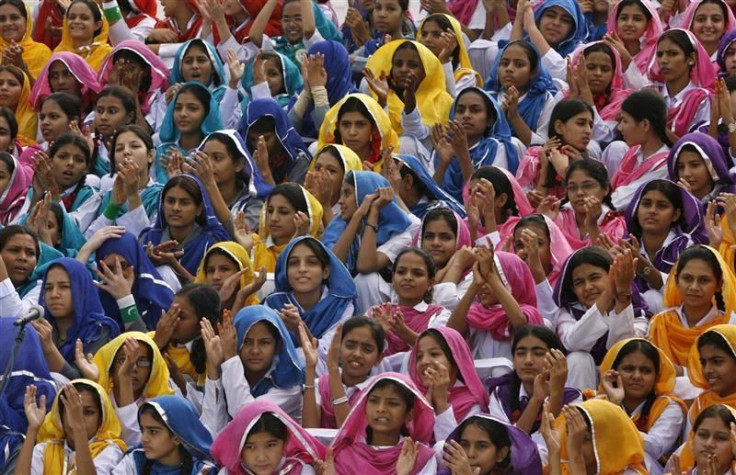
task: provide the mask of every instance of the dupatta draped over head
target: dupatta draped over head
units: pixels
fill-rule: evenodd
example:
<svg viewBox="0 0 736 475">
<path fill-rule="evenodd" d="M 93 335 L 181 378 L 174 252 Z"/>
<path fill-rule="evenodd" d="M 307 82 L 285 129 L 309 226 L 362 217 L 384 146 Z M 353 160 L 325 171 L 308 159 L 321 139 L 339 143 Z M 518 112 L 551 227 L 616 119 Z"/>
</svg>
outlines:
<svg viewBox="0 0 736 475">
<path fill-rule="evenodd" d="M 54 50 L 54 53 L 63 52 L 69 52 L 77 54 L 81 57 L 96 71 L 100 69 L 103 62 L 114 48 L 108 44 L 109 24 L 102 11 L 99 10 L 101 17 L 102 24 L 99 31 L 92 40 L 91 44 L 76 49 L 68 26 L 68 10 L 63 20 L 61 41 Z M 98 9 L 100 8 L 95 4 Z"/>
<path fill-rule="evenodd" d="M 647 27 L 639 41 L 641 50 L 633 58 L 635 65 L 641 72 L 646 74 L 649 64 L 655 56 L 658 41 L 663 31 L 663 29 L 657 8 L 648 0 L 637 0 L 649 13 L 651 17 L 647 23 Z M 621 2 L 614 4 L 609 10 L 607 22 L 607 31 L 616 33 L 620 35 L 617 25 L 617 20 L 621 7 Z"/>
<path fill-rule="evenodd" d="M 189 87 L 193 86 L 206 90 L 209 98 L 209 104 L 204 104 L 207 114 L 200 125 L 200 127 L 203 135 L 208 135 L 224 128 L 219 111 L 219 105 L 217 100 L 208 88 L 200 82 L 190 81 L 181 85 Z M 183 89 L 179 89 L 167 107 L 166 113 L 159 132 L 159 137 L 162 143 L 173 142 L 178 142 L 181 136 L 180 132 L 176 126 L 174 120 L 174 112 L 177 100 Z"/>
<path fill-rule="evenodd" d="M 284 92 L 272 97 L 278 102 L 280 107 L 286 107 L 291 103 L 295 102 L 296 94 L 302 89 L 304 82 L 299 66 L 288 57 L 276 51 L 269 51 L 267 52 L 277 57 L 281 67 Z M 255 65 L 255 61 L 251 61 L 246 65 L 243 76 L 240 83 L 248 94 L 241 103 L 241 107 L 245 110 L 250 102 L 252 95 L 252 88 L 255 84 L 254 69 Z M 305 113 L 304 120 L 309 116 Z M 324 65 L 327 66 L 327 60 Z M 272 57 L 267 58 L 272 60 Z"/>
<path fill-rule="evenodd" d="M 275 310 L 281 310 L 287 304 L 294 305 L 299 311 L 301 317 L 311 333 L 315 338 L 319 339 L 331 328 L 339 322 L 349 305 L 353 304 L 357 296 L 357 289 L 351 275 L 342 262 L 316 238 L 309 236 L 301 236 L 291 241 L 281 253 L 277 261 L 275 269 L 275 291 L 266 298 L 264 303 Z M 292 293 L 293 290 L 288 280 L 288 261 L 294 246 L 309 241 L 322 248 L 329 257 L 329 266 L 330 272 L 327 281 L 323 283 L 328 293 L 315 306 L 308 310 L 303 309 Z M 292 335 L 292 340 L 296 346 L 300 346 L 298 335 Z"/>
<path fill-rule="evenodd" d="M 206 283 L 206 264 L 208 259 L 213 253 L 213 251 L 218 251 L 227 255 L 238 267 L 239 271 L 245 271 L 241 276 L 238 289 L 242 289 L 253 282 L 254 276 L 253 264 L 247 251 L 243 246 L 233 241 L 224 241 L 215 244 L 208 248 L 200 264 L 194 283 Z M 245 302 L 245 305 L 259 304 L 259 299 L 254 295 L 249 295 Z"/>
<path fill-rule="evenodd" d="M 22 47 L 22 58 L 28 69 L 33 76 L 37 77 L 48 61 L 52 53 L 48 46 L 44 43 L 35 41 L 32 37 L 33 29 L 33 14 L 24 2 L 24 10 L 19 13 L 25 18 L 25 32 L 21 40 L 17 44 Z M 11 43 L 7 42 L 0 35 L 0 52 L 11 46 Z M 39 23 L 45 23 L 46 16 L 39 16 Z M 9 2 L 8 5 L 14 5 Z"/>
<path fill-rule="evenodd" d="M 403 441 L 394 447 L 375 449 L 366 442 L 366 430 L 369 425 L 366 414 L 367 399 L 376 384 L 383 380 L 389 380 L 413 393 L 414 401 L 411 421 L 407 425 L 409 435 L 414 442 L 419 442 L 418 452 L 412 475 L 419 474 L 421 470 L 434 455 L 434 451 L 425 444 L 431 443 L 435 418 L 434 411 L 429 403 L 408 377 L 398 373 L 387 372 L 373 377 L 368 383 L 357 402 L 352 408 L 337 436 L 332 444 L 334 455 L 336 473 L 352 473 L 358 467 L 363 475 L 384 475 L 396 473 L 395 466 L 403 446 Z"/>
<path fill-rule="evenodd" d="M 45 66 L 37 77 L 30 94 L 30 100 L 32 105 L 35 110 L 39 110 L 41 100 L 52 93 L 49 81 L 49 71 L 51 66 L 58 61 L 62 62 L 81 86 L 82 98 L 83 106 L 92 104 L 94 101 L 94 96 L 102 90 L 102 86 L 99 84 L 95 70 L 77 54 L 70 52 L 54 52 L 49 59 Z"/>
<path fill-rule="evenodd" d="M 33 167 L 21 163 L 17 158 L 12 157 L 14 167 L 8 184 L 0 196 L 0 226 L 6 226 L 12 222 L 25 203 L 26 195 L 32 184 L 34 173 Z"/>
<path fill-rule="evenodd" d="M 718 140 L 705 133 L 699 132 L 694 132 L 682 136 L 673 146 L 670 151 L 667 162 L 669 177 L 673 182 L 677 182 L 679 178 L 679 174 L 677 170 L 677 160 L 684 147 L 692 149 L 702 158 L 708 171 L 710 177 L 715 184 L 713 192 L 735 193 L 736 189 L 734 178 L 729 169 L 729 162 Z"/>
<path fill-rule="evenodd" d="M 176 53 L 171 71 L 171 83 L 173 84 L 185 82 L 182 71 L 183 58 L 192 46 L 197 45 L 203 48 L 211 63 L 211 75 L 209 84 L 200 83 L 207 87 L 215 98 L 218 104 L 224 94 L 228 79 L 225 66 L 215 47 L 210 42 L 197 38 L 185 42 L 179 48 Z"/>
<path fill-rule="evenodd" d="M 694 20 L 698 9 L 705 3 L 705 0 L 695 0 L 697 1 L 690 2 L 682 16 L 681 26 L 692 33 Z M 736 26 L 736 20 L 729 4 L 722 0 L 717 0 L 721 7 L 726 12 L 726 16 L 724 19 L 724 23 L 723 31 L 726 32 L 733 30 Z M 709 0 L 710 4 L 713 0 Z"/>
<path fill-rule="evenodd" d="M 311 466 L 317 461 L 325 459 L 326 449 L 322 444 L 291 418 L 277 405 L 269 401 L 254 401 L 244 406 L 230 423 L 220 433 L 212 446 L 211 452 L 216 461 L 231 475 L 244 475 L 252 473 L 244 468 L 241 462 L 241 453 L 249 434 L 254 426 L 264 414 L 270 414 L 274 416 L 286 426 L 288 433 L 287 442 L 284 448 L 283 456 L 286 460 L 279 470 L 278 474 L 299 475 L 304 465 Z"/>
<path fill-rule="evenodd" d="M 716 404 L 723 404 L 732 407 L 736 407 L 736 392 L 722 396 L 718 393 L 711 390 L 703 370 L 700 360 L 700 350 L 697 343 L 707 334 L 721 339 L 730 350 L 730 356 L 736 360 L 736 326 L 728 324 L 720 324 L 711 327 L 701 334 L 693 343 L 689 353 L 687 362 L 688 376 L 693 385 L 704 390 L 693 402 L 689 414 L 691 424 L 693 424 L 701 412 L 709 406 Z"/>
<path fill-rule="evenodd" d="M 457 4 L 464 3 L 469 5 L 478 2 L 471 0 L 462 0 L 447 5 L 450 10 L 451 14 L 438 13 L 430 15 L 421 22 L 415 36 L 418 39 L 422 37 L 422 30 L 425 23 L 430 17 L 437 16 L 442 16 L 449 22 L 452 28 L 452 32 L 457 39 L 458 66 L 454 68 L 454 78 L 456 82 L 465 76 L 472 75 L 475 79 L 475 86 L 482 87 L 483 83 L 483 79 L 479 73 L 475 71 L 471 62 L 466 44 L 463 39 L 463 32 L 461 22 L 467 26 L 467 21 L 458 21 L 459 17 L 452 11 L 454 4 L 457 9 Z"/>
<path fill-rule="evenodd" d="M 732 29 L 725 32 L 720 41 L 716 55 L 716 62 L 720 70 L 720 75 L 724 76 L 728 75 L 725 60 L 726 62 L 726 52 L 731 45 L 736 41 L 736 29 Z"/>
<path fill-rule="evenodd" d="M 116 336 L 119 332 L 119 326 L 115 321 L 105 315 L 96 287 L 93 282 L 90 274 L 85 266 L 75 259 L 66 257 L 53 260 L 44 273 L 39 299 L 39 303 L 45 308 L 45 318 L 55 327 L 55 320 L 48 309 L 45 300 L 45 285 L 50 270 L 59 267 L 63 268 L 68 273 L 74 312 L 74 322 L 67 330 L 65 343 L 58 349 L 62 356 L 67 362 L 73 362 L 75 356 L 76 340 L 80 338 L 85 348 L 103 335 L 105 328 L 109 330 L 110 336 Z"/>
<path fill-rule="evenodd" d="M 587 32 L 587 28 L 585 18 L 577 1 L 573 0 L 545 0 L 534 10 L 535 23 L 539 25 L 546 10 L 553 7 L 557 7 L 563 9 L 571 18 L 573 23 L 570 34 L 559 43 L 555 45 L 549 45 L 564 58 L 572 53 L 579 44 L 586 40 Z"/>
<path fill-rule="evenodd" d="M 419 218 L 422 219 L 431 208 L 439 204 L 448 207 L 454 212 L 464 217 L 466 212 L 464 207 L 459 200 L 459 198 L 455 198 L 444 189 L 438 185 L 425 166 L 415 156 L 411 155 L 402 154 L 393 156 L 393 158 L 398 161 L 399 168 L 407 167 L 419 180 L 423 186 L 425 192 L 428 192 L 427 197 L 429 201 L 422 200 L 409 208 L 412 213 Z"/>
<path fill-rule="evenodd" d="M 46 442 L 43 458 L 43 474 L 48 475 L 63 473 L 66 464 L 65 443 L 66 437 L 61 415 L 59 392 L 54 400 L 51 410 L 46 416 L 37 436 L 37 443 Z M 74 385 L 82 384 L 93 390 L 102 408 L 100 426 L 88 445 L 93 459 L 109 447 L 115 445 L 123 452 L 126 450 L 126 445 L 121 436 L 122 428 L 108 394 L 103 387 L 92 381 L 85 379 L 77 379 L 69 382 Z"/>
<path fill-rule="evenodd" d="M 589 48 L 595 45 L 605 45 L 614 59 L 613 70 L 613 75 L 607 93 L 604 97 L 596 96 L 594 102 L 598 113 L 603 121 L 617 121 L 619 116 L 622 104 L 633 90 L 624 88 L 623 72 L 621 56 L 616 48 L 612 47 L 603 41 L 594 41 L 596 42 L 587 43 L 577 48 L 573 54 L 572 61 L 573 68 L 577 67 L 580 61 L 585 55 L 585 51 Z M 604 100 L 601 105 L 601 99 Z"/>
</svg>

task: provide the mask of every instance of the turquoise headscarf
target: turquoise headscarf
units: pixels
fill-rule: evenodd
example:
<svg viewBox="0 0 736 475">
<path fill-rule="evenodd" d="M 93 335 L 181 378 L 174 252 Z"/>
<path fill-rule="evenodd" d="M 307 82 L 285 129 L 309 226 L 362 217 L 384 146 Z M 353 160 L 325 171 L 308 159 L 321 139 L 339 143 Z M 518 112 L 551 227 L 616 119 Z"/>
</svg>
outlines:
<svg viewBox="0 0 736 475">
<path fill-rule="evenodd" d="M 219 103 L 223 96 L 227 86 L 228 78 L 225 66 L 216 49 L 212 44 L 202 39 L 197 38 L 185 42 L 178 50 L 175 57 L 170 79 L 171 84 L 181 83 L 185 82 L 181 70 L 183 58 L 186 53 L 192 45 L 196 44 L 204 47 L 212 64 L 212 72 L 209 84 L 205 84 Z"/>
<path fill-rule="evenodd" d="M 303 79 L 299 67 L 288 57 L 273 50 L 271 53 L 278 55 L 281 64 L 284 92 L 272 97 L 277 101 L 281 107 L 286 107 L 303 86 Z M 241 83 L 248 94 L 240 104 L 244 114 L 250 101 L 252 96 L 251 89 L 254 84 L 254 67 L 255 61 L 251 61 L 246 66 Z"/>
</svg>

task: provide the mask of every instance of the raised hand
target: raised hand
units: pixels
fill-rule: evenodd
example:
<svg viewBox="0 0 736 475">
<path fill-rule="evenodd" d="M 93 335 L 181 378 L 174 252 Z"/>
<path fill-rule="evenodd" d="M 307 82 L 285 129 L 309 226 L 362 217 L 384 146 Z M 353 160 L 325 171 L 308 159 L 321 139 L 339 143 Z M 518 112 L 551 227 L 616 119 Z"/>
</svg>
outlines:
<svg viewBox="0 0 736 475">
<path fill-rule="evenodd" d="M 167 312 L 162 310 L 162 315 L 157 323 L 155 332 L 154 341 L 160 350 L 164 350 L 171 340 L 172 339 L 177 327 L 181 310 L 178 304 L 174 303 Z"/>
<path fill-rule="evenodd" d="M 99 379 L 99 370 L 94 361 L 94 357 L 91 353 L 86 355 L 84 354 L 82 341 L 77 338 L 75 345 L 75 362 L 77 367 L 84 378 L 97 382 Z"/>
<path fill-rule="evenodd" d="M 275 187 L 275 182 L 272 174 L 269 162 L 269 154 L 265 139 L 263 136 L 259 136 L 257 140 L 255 149 L 253 153 L 253 159 L 265 182 Z"/>
<path fill-rule="evenodd" d="M 117 300 L 132 294 L 132 288 L 135 280 L 135 276 L 132 267 L 123 272 L 119 256 L 115 256 L 115 269 L 110 269 L 104 261 L 99 261 L 99 269 L 95 269 L 95 273 L 101 280 L 101 282 L 95 282 L 96 287 L 105 291 Z"/>
<path fill-rule="evenodd" d="M 233 49 L 229 48 L 227 52 L 227 55 L 226 59 L 228 67 L 230 73 L 229 86 L 232 89 L 237 89 L 238 84 L 242 78 L 244 74 L 245 69 L 245 65 L 241 63 L 236 53 Z"/>
<path fill-rule="evenodd" d="M 234 232 L 233 236 L 237 242 L 243 246 L 249 253 L 253 246 L 253 233 L 245 218 L 245 214 L 241 209 L 236 216 L 233 222 Z"/>
<path fill-rule="evenodd" d="M 321 52 L 315 55 L 309 55 L 309 59 L 307 65 L 307 76 L 306 78 L 310 87 L 325 87 L 328 78 L 327 73 L 324 67 L 324 56 Z"/>
<path fill-rule="evenodd" d="M 219 336 L 222 346 L 223 356 L 226 361 L 238 354 L 237 343 L 237 333 L 233 321 L 233 316 L 228 310 L 223 313 L 223 321 L 221 325 L 218 325 L 219 329 Z"/>
<path fill-rule="evenodd" d="M 438 58 L 443 65 L 450 62 L 453 53 L 458 46 L 458 42 L 457 38 L 454 33 L 444 31 L 446 32 L 441 33 L 439 40 L 442 46 L 439 54 Z"/>
<path fill-rule="evenodd" d="M 364 77 L 370 88 L 377 96 L 377 100 L 382 107 L 385 107 L 389 90 L 388 80 L 385 72 L 381 72 L 380 76 L 376 77 L 372 70 L 366 68 L 364 71 Z"/>
<path fill-rule="evenodd" d="M 473 475 L 478 472 L 475 471 L 471 468 L 469 460 L 465 451 L 459 443 L 453 439 L 445 443 L 442 455 L 442 460 L 444 465 L 451 470 L 452 475 Z"/>
<path fill-rule="evenodd" d="M 622 403 L 624 398 L 625 394 L 622 378 L 619 372 L 614 370 L 608 370 L 601 379 L 601 384 L 610 402 L 617 405 Z"/>
<path fill-rule="evenodd" d="M 315 369 L 318 362 L 318 354 L 317 350 L 318 346 L 318 341 L 314 338 L 310 338 L 310 337 L 303 321 L 298 324 L 298 333 L 305 360 L 305 364 L 307 368 Z"/>
<path fill-rule="evenodd" d="M 223 355 L 223 351 L 220 338 L 215 332 L 209 320 L 203 317 L 200 321 L 201 334 L 204 344 L 207 357 L 208 377 L 213 380 L 219 378 L 219 374 L 220 366 L 224 360 Z"/>
<path fill-rule="evenodd" d="M 46 415 L 46 395 L 41 395 L 38 401 L 36 399 L 37 389 L 35 385 L 30 385 L 26 387 L 23 405 L 26 418 L 28 422 L 29 430 L 34 429 L 36 432 L 42 425 Z"/>
<path fill-rule="evenodd" d="M 164 265 L 168 265 L 172 266 L 180 258 L 184 255 L 184 250 L 175 250 L 178 245 L 177 241 L 171 240 L 156 245 L 149 243 L 146 248 L 147 255 L 154 265 L 159 266 Z"/>
<path fill-rule="evenodd" d="M 438 123 L 433 126 L 431 138 L 434 149 L 441 163 L 448 166 L 455 156 L 455 152 L 451 142 L 448 138 L 442 125 Z"/>
<path fill-rule="evenodd" d="M 718 249 L 723 239 L 723 231 L 720 226 L 721 216 L 716 214 L 716 210 L 717 206 L 715 201 L 710 201 L 707 206 L 704 223 L 709 237 L 709 243 L 711 247 Z"/>
<path fill-rule="evenodd" d="M 414 469 L 418 453 L 417 444 L 409 437 L 404 439 L 403 446 L 396 464 L 396 475 L 409 475 Z"/>
</svg>

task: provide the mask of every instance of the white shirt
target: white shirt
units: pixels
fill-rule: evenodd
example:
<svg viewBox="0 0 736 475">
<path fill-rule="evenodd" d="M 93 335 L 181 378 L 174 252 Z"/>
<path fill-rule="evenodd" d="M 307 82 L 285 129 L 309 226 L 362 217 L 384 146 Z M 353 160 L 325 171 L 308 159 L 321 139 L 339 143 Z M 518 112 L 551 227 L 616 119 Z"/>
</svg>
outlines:
<svg viewBox="0 0 736 475">
<path fill-rule="evenodd" d="M 606 348 L 609 348 L 623 339 L 646 335 L 648 323 L 645 317 L 635 316 L 632 304 L 628 305 L 620 314 L 615 313 L 615 309 L 605 314 L 601 313 L 596 304 L 592 305 L 578 321 L 573 316 L 567 309 L 561 308 L 558 316 L 556 329 L 561 341 L 567 350 L 589 352 L 594 346 L 598 339 L 608 334 Z"/>
<path fill-rule="evenodd" d="M 107 475 L 111 474 L 123 456 L 123 451 L 116 445 L 111 443 L 108 447 L 103 450 L 92 460 L 98 475 Z M 34 446 L 31 465 L 31 475 L 43 475 L 44 471 L 44 456 L 46 445 L 50 442 L 42 442 Z M 67 469 L 66 473 L 60 473 L 60 475 L 65 475 L 75 469 L 74 462 L 75 453 L 68 445 L 65 440 L 64 445 L 64 452 L 66 460 Z"/>
</svg>

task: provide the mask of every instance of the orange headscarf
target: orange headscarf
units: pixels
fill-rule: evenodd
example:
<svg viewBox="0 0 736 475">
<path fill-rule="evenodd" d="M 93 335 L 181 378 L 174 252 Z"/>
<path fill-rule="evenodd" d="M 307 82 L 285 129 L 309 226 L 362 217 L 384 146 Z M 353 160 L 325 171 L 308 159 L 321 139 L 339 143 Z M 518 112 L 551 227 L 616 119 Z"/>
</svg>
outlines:
<svg viewBox="0 0 736 475">
<path fill-rule="evenodd" d="M 687 439 L 679 456 L 681 470 L 695 469 L 695 459 L 692 452 L 692 446 L 695 432 L 694 427 L 688 435 Z M 731 412 L 736 420 L 736 409 L 730 405 L 726 404 L 719 404 Z M 703 409 L 704 409 L 709 406 L 704 406 Z M 694 424 L 695 419 L 693 419 Z"/>
</svg>

